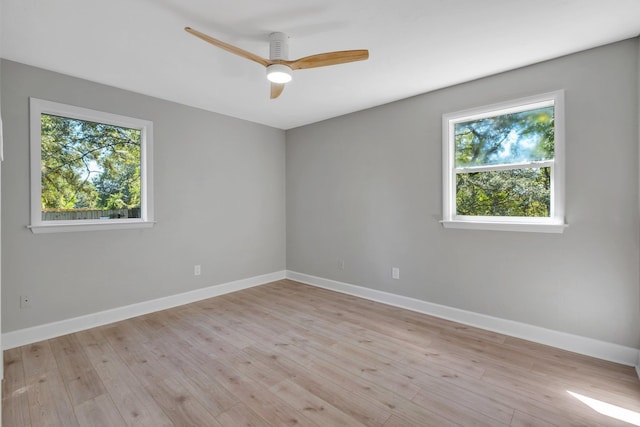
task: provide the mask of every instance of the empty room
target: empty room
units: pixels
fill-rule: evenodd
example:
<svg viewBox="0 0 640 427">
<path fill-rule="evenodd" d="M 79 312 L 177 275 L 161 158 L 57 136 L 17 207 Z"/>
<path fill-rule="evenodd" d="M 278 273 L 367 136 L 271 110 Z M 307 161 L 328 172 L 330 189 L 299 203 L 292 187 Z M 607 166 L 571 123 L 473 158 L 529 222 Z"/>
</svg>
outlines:
<svg viewBox="0 0 640 427">
<path fill-rule="evenodd" d="M 636 0 L 509 1 L 505 0 L 292 1 L 118 0 L 0 0 L 0 147 L 2 426 L 81 426 L 640 426 L 640 2 Z"/>
</svg>

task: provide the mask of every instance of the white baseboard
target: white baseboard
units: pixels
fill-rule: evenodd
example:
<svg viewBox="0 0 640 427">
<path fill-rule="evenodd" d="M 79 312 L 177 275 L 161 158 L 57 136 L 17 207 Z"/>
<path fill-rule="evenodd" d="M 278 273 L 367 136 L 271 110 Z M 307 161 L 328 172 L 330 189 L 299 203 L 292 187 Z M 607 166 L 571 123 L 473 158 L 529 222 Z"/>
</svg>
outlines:
<svg viewBox="0 0 640 427">
<path fill-rule="evenodd" d="M 558 331 L 459 309 L 412 298 L 318 277 L 287 270 L 286 275 L 288 279 L 386 304 L 437 317 L 511 336 L 602 359 L 630 366 L 635 366 L 640 378 L 640 351 L 637 349 Z"/>
<path fill-rule="evenodd" d="M 285 270 L 276 272 L 203 288 L 174 295 L 133 304 L 82 316 L 9 332 L 2 334 L 2 346 L 4 350 L 60 336 L 150 313 L 198 301 L 280 280 L 286 277 Z"/>
<path fill-rule="evenodd" d="M 286 278 L 311 285 L 430 315 L 464 324 L 598 358 L 635 367 L 640 378 L 640 350 L 580 336 L 468 311 L 381 291 L 291 271 L 280 271 L 212 286 L 170 296 L 142 302 L 69 319 L 9 332 L 2 334 L 2 346 L 4 350 L 115 322 L 150 313 L 269 283 Z"/>
</svg>

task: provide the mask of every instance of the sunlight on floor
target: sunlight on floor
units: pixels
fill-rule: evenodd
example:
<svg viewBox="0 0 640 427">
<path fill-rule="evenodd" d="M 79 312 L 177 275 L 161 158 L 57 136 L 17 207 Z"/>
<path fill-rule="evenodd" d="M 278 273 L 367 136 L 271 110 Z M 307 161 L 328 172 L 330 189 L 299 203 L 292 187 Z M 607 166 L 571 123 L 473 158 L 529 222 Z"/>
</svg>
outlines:
<svg viewBox="0 0 640 427">
<path fill-rule="evenodd" d="M 640 426 L 640 413 L 619 407 L 602 401 L 587 397 L 583 395 L 569 391 L 566 392 L 572 396 L 579 400 L 597 412 L 615 419 L 629 423 L 636 426 Z"/>
</svg>

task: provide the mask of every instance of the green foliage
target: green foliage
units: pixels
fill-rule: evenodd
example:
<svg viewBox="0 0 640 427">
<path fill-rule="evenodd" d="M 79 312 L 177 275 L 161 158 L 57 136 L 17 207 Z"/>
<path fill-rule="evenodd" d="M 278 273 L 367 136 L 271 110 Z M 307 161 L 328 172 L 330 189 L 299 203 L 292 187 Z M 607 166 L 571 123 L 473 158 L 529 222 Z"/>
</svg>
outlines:
<svg viewBox="0 0 640 427">
<path fill-rule="evenodd" d="M 455 159 L 457 168 L 524 163 L 535 161 L 552 160 L 554 156 L 554 107 L 547 107 L 538 109 L 502 115 L 455 124 Z M 512 169 L 489 171 L 460 171 L 456 177 L 456 209 L 458 215 L 485 216 L 511 216 L 546 217 L 550 216 L 551 172 L 550 167 L 536 168 L 514 168 Z"/>
<path fill-rule="evenodd" d="M 42 209 L 116 209 L 140 207 L 140 156 L 141 134 L 139 130 L 50 115 L 41 114 Z"/>
<path fill-rule="evenodd" d="M 463 174 L 457 174 L 457 191 L 456 196 L 457 214 L 462 215 L 485 216 L 509 216 L 548 217 L 550 213 L 550 168 L 546 167 L 537 169 L 533 168 L 483 172 Z"/>
<path fill-rule="evenodd" d="M 502 115 L 455 124 L 456 167 L 461 167 L 513 163 L 554 159 L 554 110 L 552 106 L 538 109 Z"/>
</svg>

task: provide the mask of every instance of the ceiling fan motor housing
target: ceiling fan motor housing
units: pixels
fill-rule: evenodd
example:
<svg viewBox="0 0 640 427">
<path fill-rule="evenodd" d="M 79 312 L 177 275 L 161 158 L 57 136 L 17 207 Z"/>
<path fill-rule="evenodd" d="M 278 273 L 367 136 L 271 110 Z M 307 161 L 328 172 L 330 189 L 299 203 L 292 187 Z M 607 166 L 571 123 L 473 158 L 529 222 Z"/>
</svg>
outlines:
<svg viewBox="0 0 640 427">
<path fill-rule="evenodd" d="M 289 56 L 288 47 L 288 41 L 289 37 L 285 33 L 279 32 L 275 32 L 270 34 L 269 38 L 270 40 L 270 60 L 288 60 L 288 54 Z"/>
<path fill-rule="evenodd" d="M 270 58 L 272 61 L 283 60 L 288 60 L 288 41 L 289 37 L 285 34 L 280 32 L 275 32 L 270 34 L 269 38 L 270 40 Z M 292 69 L 285 64 L 277 64 L 272 64 L 267 67 L 267 77 L 271 82 L 281 84 L 291 81 L 292 75 Z"/>
</svg>

